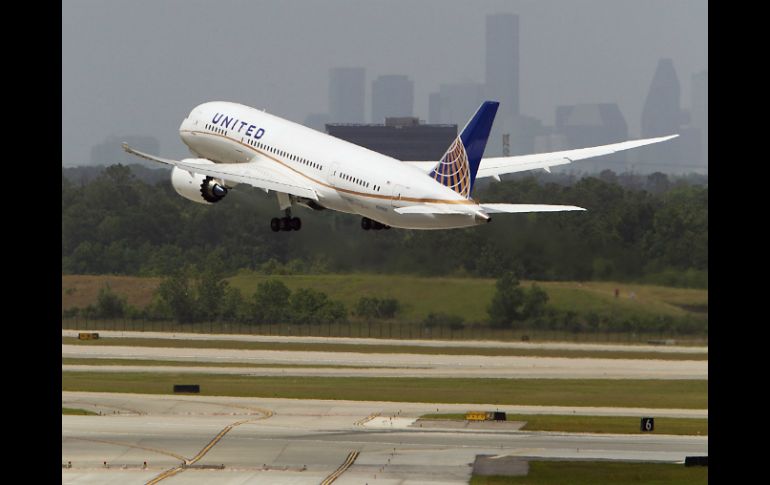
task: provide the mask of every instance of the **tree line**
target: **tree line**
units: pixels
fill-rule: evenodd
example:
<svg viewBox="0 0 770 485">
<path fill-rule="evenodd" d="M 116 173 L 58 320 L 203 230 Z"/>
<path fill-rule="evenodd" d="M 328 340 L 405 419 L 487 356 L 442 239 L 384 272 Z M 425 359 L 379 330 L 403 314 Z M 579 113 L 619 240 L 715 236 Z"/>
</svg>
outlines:
<svg viewBox="0 0 770 485">
<path fill-rule="evenodd" d="M 294 210 L 303 220 L 302 232 L 274 233 L 268 227 L 269 219 L 281 214 L 273 194 L 241 185 L 213 207 L 196 204 L 177 196 L 167 179 L 151 184 L 136 177 L 128 167 L 114 164 L 89 180 L 71 180 L 62 174 L 62 272 L 68 274 L 112 274 L 166 276 L 191 263 L 229 273 L 243 268 L 269 273 L 367 272 L 490 277 L 498 278 L 509 271 L 527 280 L 604 280 L 631 281 L 704 288 L 708 287 L 708 186 L 683 179 L 673 180 L 662 174 L 630 178 L 607 171 L 597 177 L 571 178 L 531 175 L 477 187 L 473 198 L 483 202 L 572 204 L 587 208 L 586 212 L 497 215 L 492 223 L 474 228 L 442 231 L 361 231 L 359 217 L 328 211 Z"/>
<path fill-rule="evenodd" d="M 128 304 L 125 297 L 115 294 L 107 284 L 100 290 L 96 302 L 83 308 L 71 308 L 63 312 L 64 318 L 153 320 L 158 321 L 175 321 L 182 324 L 202 323 L 277 324 L 320 325 L 352 322 L 395 321 L 402 323 L 419 323 L 426 327 L 446 327 L 456 331 L 468 327 L 490 327 L 499 329 L 536 330 L 554 330 L 578 332 L 610 332 L 708 334 L 708 318 L 690 316 L 674 318 L 669 316 L 651 317 L 628 316 L 622 317 L 558 310 L 548 305 L 549 295 L 535 283 L 524 289 L 515 274 L 507 272 L 498 278 L 492 300 L 488 307 L 486 316 L 480 315 L 478 321 L 467 322 L 460 316 L 438 312 L 431 313 L 420 322 L 408 322 L 400 318 L 401 303 L 395 298 L 361 297 L 351 310 L 341 302 L 330 298 L 323 292 L 308 288 L 299 288 L 293 291 L 278 279 L 268 279 L 258 284 L 256 292 L 245 296 L 216 272 L 188 267 L 162 279 L 151 303 L 144 308 L 137 308 Z"/>
</svg>

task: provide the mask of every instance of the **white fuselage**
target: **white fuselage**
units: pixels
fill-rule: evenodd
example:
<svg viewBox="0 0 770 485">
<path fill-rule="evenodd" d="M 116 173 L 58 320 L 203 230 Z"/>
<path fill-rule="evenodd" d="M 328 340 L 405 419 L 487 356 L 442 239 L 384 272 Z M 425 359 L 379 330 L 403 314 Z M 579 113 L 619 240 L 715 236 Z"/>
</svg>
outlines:
<svg viewBox="0 0 770 485">
<path fill-rule="evenodd" d="M 439 229 L 465 227 L 486 223 L 489 219 L 480 214 L 479 207 L 472 199 L 466 199 L 451 189 L 438 183 L 421 170 L 398 160 L 247 106 L 228 102 L 208 102 L 195 107 L 180 126 L 180 137 L 196 156 L 223 164 L 265 161 L 299 184 L 311 188 L 316 192 L 319 204 L 326 208 L 348 213 L 357 214 L 393 227 L 419 229 Z M 393 209 L 425 203 L 448 205 L 461 210 L 464 214 L 399 214 Z"/>
</svg>

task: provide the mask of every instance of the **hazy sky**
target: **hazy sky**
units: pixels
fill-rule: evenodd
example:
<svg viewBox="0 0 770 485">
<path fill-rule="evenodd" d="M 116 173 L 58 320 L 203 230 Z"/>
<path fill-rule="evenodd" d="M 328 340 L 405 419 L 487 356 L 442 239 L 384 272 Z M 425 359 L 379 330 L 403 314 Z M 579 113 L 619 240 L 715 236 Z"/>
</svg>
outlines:
<svg viewBox="0 0 770 485">
<path fill-rule="evenodd" d="M 520 99 L 522 114 L 534 116 L 552 126 L 556 105 L 597 102 L 617 102 L 626 119 L 631 137 L 639 137 L 642 107 L 659 57 L 672 57 L 681 86 L 683 108 L 689 109 L 691 74 L 708 68 L 707 0 L 421 0 L 327 0 L 202 1 L 198 0 L 67 0 L 62 3 L 62 163 L 68 165 L 89 163 L 91 145 L 101 143 L 109 135 L 151 135 L 159 138 L 162 155 L 173 157 L 189 156 L 176 131 L 182 119 L 198 103 L 213 100 L 229 100 L 254 106 L 301 123 L 309 113 L 328 111 L 329 67 L 358 66 L 366 67 L 367 120 L 371 111 L 371 82 L 381 74 L 407 74 L 415 83 L 415 115 L 427 120 L 428 97 L 441 83 L 484 82 L 485 15 L 506 12 L 520 15 Z"/>
</svg>

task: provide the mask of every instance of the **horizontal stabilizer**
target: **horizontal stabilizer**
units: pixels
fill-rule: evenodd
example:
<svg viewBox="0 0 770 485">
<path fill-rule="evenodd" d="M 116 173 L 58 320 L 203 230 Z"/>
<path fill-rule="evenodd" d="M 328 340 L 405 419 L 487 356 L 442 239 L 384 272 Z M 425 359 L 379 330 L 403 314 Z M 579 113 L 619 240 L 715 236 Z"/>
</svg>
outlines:
<svg viewBox="0 0 770 485">
<path fill-rule="evenodd" d="M 488 213 L 518 213 L 541 212 L 570 211 L 583 211 L 587 209 L 575 206 L 557 205 L 531 204 L 517 204 L 495 203 L 489 204 L 481 204 L 481 208 Z"/>
</svg>

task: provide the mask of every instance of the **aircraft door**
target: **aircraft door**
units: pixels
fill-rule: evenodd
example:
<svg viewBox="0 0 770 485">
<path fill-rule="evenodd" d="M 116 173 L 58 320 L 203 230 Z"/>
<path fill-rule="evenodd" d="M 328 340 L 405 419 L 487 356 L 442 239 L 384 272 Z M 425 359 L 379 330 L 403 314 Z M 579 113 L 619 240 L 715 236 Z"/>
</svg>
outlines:
<svg viewBox="0 0 770 485">
<path fill-rule="evenodd" d="M 392 194 L 391 205 L 394 207 L 401 207 L 407 204 L 402 200 L 406 193 L 406 187 L 398 184 L 394 184 L 392 190 Z"/>
<path fill-rule="evenodd" d="M 331 164 L 330 169 L 329 183 L 336 188 L 339 184 L 339 178 L 340 174 L 339 172 L 340 168 L 339 167 L 339 163 L 335 162 Z"/>
</svg>

